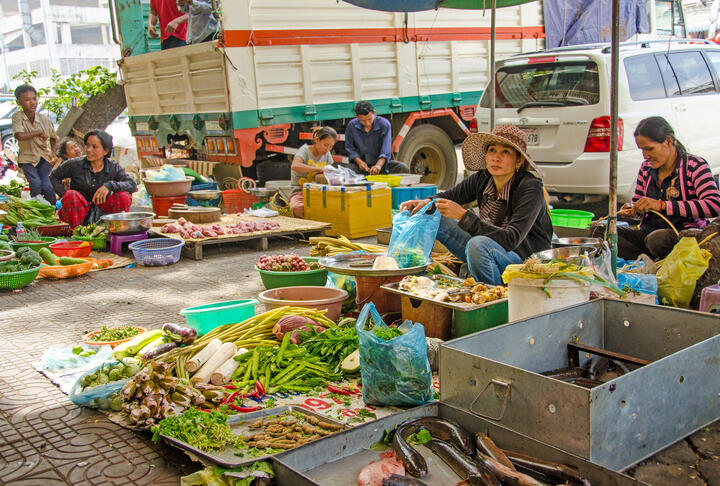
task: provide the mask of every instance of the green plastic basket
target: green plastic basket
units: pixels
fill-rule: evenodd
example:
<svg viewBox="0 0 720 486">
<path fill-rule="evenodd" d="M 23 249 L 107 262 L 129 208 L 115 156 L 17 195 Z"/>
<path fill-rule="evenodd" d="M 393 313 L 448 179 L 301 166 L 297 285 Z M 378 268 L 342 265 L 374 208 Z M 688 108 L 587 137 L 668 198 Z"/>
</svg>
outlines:
<svg viewBox="0 0 720 486">
<path fill-rule="evenodd" d="M 22 247 L 28 247 L 33 250 L 37 251 L 43 248 L 49 248 L 49 245 L 56 242 L 58 238 L 52 237 L 41 237 L 39 239 L 40 243 L 27 243 L 17 242 L 13 241 L 10 243 L 14 250 L 16 250 Z"/>
<path fill-rule="evenodd" d="M 5 290 L 11 290 L 23 288 L 32 282 L 37 278 L 41 266 L 31 269 L 7 273 L 0 273 L 0 289 Z M 6 262 L 2 262 L 0 267 L 8 264 Z"/>
<path fill-rule="evenodd" d="M 553 209 L 550 211 L 551 215 L 551 221 L 554 226 L 566 227 L 584 229 L 588 228 L 594 218 L 594 214 L 586 211 L 563 209 Z"/>
<path fill-rule="evenodd" d="M 256 266 L 255 269 L 260 273 L 261 279 L 267 290 L 283 287 L 310 286 L 325 286 L 328 274 L 327 269 L 323 268 L 313 270 L 301 271 L 274 271 L 262 270 Z M 312 257 L 303 257 L 303 260 L 309 263 L 318 261 L 318 258 Z"/>
<path fill-rule="evenodd" d="M 107 236 L 93 237 L 94 238 L 89 237 L 73 236 L 70 240 L 77 241 L 85 241 L 92 242 L 92 250 L 97 251 L 105 251 L 107 242 Z"/>
</svg>

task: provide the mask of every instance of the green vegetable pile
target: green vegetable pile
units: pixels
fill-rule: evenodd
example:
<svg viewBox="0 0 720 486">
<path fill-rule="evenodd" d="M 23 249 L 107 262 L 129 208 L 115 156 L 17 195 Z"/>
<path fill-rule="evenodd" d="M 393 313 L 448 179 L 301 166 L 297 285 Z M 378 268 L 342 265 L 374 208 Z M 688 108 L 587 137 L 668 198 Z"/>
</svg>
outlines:
<svg viewBox="0 0 720 486">
<path fill-rule="evenodd" d="M 91 238 L 103 236 L 107 234 L 107 229 L 105 225 L 101 223 L 94 223 L 84 226 L 79 226 L 73 229 L 73 236 L 78 237 L 87 237 Z"/>
<path fill-rule="evenodd" d="M 24 184 L 16 180 L 11 180 L 9 184 L 5 185 L 0 185 L 0 194 L 8 195 L 20 198 L 22 190 Z"/>
<path fill-rule="evenodd" d="M 310 353 L 307 348 L 290 343 L 290 333 L 286 333 L 280 347 L 255 347 L 251 352 L 245 353 L 234 358 L 241 363 L 231 378 L 236 381 L 235 386 L 245 393 L 259 380 L 268 394 L 279 392 L 308 392 L 317 387 L 326 387 L 328 382 L 341 379 L 342 375 L 327 363 Z"/>
<path fill-rule="evenodd" d="M 358 348 L 358 336 L 355 327 L 355 318 L 347 318 L 340 321 L 337 327 L 328 329 L 321 333 L 318 333 L 314 330 L 299 333 L 302 340 L 302 346 L 307 349 L 309 354 L 322 360 L 328 364 L 335 371 L 339 371 L 340 364 L 345 358 Z"/>
<path fill-rule="evenodd" d="M 36 268 L 42 264 L 42 259 L 38 253 L 28 247 L 20 247 L 16 252 L 15 258 L 7 262 L 0 263 L 0 273 L 9 273 L 22 271 Z M 1 245 L 0 248 L 3 249 Z"/>
<path fill-rule="evenodd" d="M 228 469 L 217 466 L 205 468 L 189 475 L 181 477 L 181 486 L 250 486 L 253 484 L 266 484 L 259 478 L 271 478 L 275 475 L 271 465 L 266 462 L 256 462 L 246 466 L 236 468 Z M 243 473 L 241 477 L 230 475 L 225 473 Z"/>
<path fill-rule="evenodd" d="M 95 342 L 108 342 L 117 341 L 136 336 L 140 331 L 136 326 L 123 326 L 112 328 L 108 328 L 107 326 L 103 326 L 100 332 L 89 337 L 88 340 Z"/>
<path fill-rule="evenodd" d="M 18 197 L 9 196 L 7 200 L 3 205 L 3 209 L 8 214 L 0 215 L 0 223 L 15 226 L 21 221 L 26 228 L 31 228 L 43 225 L 50 225 L 57 224 L 58 220 L 55 217 L 55 207 L 37 199 L 25 200 Z"/>
<path fill-rule="evenodd" d="M 203 451 L 222 450 L 229 446 L 238 447 L 244 445 L 241 437 L 234 435 L 227 423 L 227 415 L 216 409 L 206 413 L 195 408 L 191 408 L 182 414 L 166 418 L 160 421 L 158 425 L 153 427 L 153 442 L 159 442 L 161 434 L 177 439 Z"/>
<path fill-rule="evenodd" d="M 373 332 L 377 337 L 388 341 L 403 334 L 399 329 L 395 328 L 383 328 L 376 326 L 373 328 Z"/>
<path fill-rule="evenodd" d="M 132 358 L 127 358 L 114 364 L 104 363 L 99 370 L 92 373 L 87 374 L 81 378 L 80 383 L 83 390 L 89 388 L 132 377 L 139 371 L 139 361 Z"/>
</svg>

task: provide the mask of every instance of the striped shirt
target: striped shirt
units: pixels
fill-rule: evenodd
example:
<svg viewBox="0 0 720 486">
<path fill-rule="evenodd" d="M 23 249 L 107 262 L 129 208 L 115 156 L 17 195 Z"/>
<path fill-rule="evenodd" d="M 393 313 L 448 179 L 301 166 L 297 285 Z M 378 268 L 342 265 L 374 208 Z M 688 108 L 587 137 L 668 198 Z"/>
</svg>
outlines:
<svg viewBox="0 0 720 486">
<path fill-rule="evenodd" d="M 478 209 L 478 215 L 481 220 L 491 223 L 502 228 L 507 227 L 508 219 L 506 215 L 501 222 L 496 222 L 502 208 L 506 205 L 509 200 L 510 194 L 510 190 L 512 179 L 505 185 L 499 195 L 493 179 L 491 176 L 483 192 L 483 200 Z"/>
<path fill-rule="evenodd" d="M 666 206 L 665 213 L 678 230 L 689 227 L 701 227 L 705 225 L 705 220 L 716 217 L 720 215 L 720 193 L 707 163 L 703 158 L 689 154 L 681 158 L 674 172 L 664 180 L 662 185 L 658 185 L 657 169 L 653 169 L 648 162 L 643 162 L 640 168 L 637 179 L 633 202 L 643 197 L 665 200 Z M 667 227 L 666 223 L 654 213 L 646 213 L 641 223 L 641 228 L 647 232 L 657 229 Z M 671 191 L 670 187 L 677 189 Z"/>
</svg>

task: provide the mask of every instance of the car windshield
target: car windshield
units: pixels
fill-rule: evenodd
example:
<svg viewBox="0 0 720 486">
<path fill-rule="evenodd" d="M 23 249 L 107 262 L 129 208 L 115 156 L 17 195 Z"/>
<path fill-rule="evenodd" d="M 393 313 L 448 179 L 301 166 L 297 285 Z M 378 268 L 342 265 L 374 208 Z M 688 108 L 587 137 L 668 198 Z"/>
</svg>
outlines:
<svg viewBox="0 0 720 486">
<path fill-rule="evenodd" d="M 597 65 L 593 62 L 588 61 L 584 62 L 536 64 L 526 64 L 518 66 L 504 66 L 496 74 L 496 108 L 514 108 L 520 111 L 528 107 L 551 106 L 589 105 L 599 103 L 599 81 Z M 489 108 L 489 94 L 486 89 L 479 106 Z"/>
<path fill-rule="evenodd" d="M 6 118 L 10 118 L 12 114 L 15 110 L 17 108 L 17 104 L 13 101 L 7 101 L 3 102 L 0 102 L 0 119 Z"/>
</svg>

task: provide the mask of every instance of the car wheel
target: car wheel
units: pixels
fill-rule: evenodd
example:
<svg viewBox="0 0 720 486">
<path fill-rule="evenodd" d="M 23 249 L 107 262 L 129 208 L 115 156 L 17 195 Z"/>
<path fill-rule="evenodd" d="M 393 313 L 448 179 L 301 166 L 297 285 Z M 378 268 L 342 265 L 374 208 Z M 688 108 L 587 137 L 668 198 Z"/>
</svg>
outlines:
<svg viewBox="0 0 720 486">
<path fill-rule="evenodd" d="M 19 150 L 19 146 L 18 142 L 13 135 L 7 135 L 2 138 L 2 151 L 7 152 L 17 157 Z"/>
<path fill-rule="evenodd" d="M 441 189 L 446 189 L 455 185 L 457 176 L 457 159 L 454 144 L 448 135 L 441 129 L 435 125 L 426 124 L 413 127 L 401 145 L 396 159 L 409 165 L 411 174 L 422 174 L 422 182 L 436 185 Z"/>
</svg>

